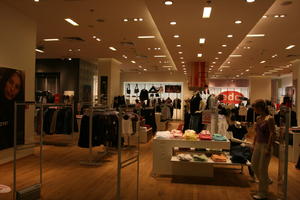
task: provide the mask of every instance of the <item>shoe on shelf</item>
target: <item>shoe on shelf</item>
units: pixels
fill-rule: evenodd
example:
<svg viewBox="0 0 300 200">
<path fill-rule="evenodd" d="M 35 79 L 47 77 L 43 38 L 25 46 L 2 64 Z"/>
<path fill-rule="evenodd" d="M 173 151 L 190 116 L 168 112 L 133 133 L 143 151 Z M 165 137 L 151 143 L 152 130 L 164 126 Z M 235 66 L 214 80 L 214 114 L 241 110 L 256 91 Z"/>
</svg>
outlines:
<svg viewBox="0 0 300 200">
<path fill-rule="evenodd" d="M 267 200 L 267 197 L 264 195 L 258 194 L 254 194 L 256 195 L 252 195 L 252 198 L 256 200 Z"/>
</svg>

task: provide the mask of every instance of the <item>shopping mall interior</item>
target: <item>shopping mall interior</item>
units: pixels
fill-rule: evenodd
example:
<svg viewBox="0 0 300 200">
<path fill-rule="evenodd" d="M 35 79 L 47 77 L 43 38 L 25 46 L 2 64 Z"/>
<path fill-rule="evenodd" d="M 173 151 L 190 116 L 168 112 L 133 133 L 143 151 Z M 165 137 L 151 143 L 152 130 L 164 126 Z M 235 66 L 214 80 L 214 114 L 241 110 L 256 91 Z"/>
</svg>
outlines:
<svg viewBox="0 0 300 200">
<path fill-rule="evenodd" d="M 0 200 L 39 200 L 110 200 L 114 199 L 169 200 L 249 200 L 254 199 L 299 200 L 300 176 L 300 128 L 297 123 L 300 119 L 300 28 L 300 0 L 294 0 L 68 0 L 0 0 Z"/>
</svg>

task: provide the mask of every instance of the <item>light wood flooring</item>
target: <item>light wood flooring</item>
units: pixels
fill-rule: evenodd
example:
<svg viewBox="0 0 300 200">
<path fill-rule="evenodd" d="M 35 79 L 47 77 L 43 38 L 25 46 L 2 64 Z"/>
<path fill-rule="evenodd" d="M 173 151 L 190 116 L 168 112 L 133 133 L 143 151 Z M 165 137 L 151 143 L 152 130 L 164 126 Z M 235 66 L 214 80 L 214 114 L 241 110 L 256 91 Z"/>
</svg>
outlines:
<svg viewBox="0 0 300 200">
<path fill-rule="evenodd" d="M 45 147 L 44 153 L 45 155 L 43 165 L 44 166 L 42 195 L 44 200 L 111 200 L 115 199 L 117 168 L 117 156 L 116 152 L 110 153 L 105 159 L 99 167 L 93 167 L 80 165 L 80 161 L 87 160 L 88 151 L 74 146 L 54 146 L 50 145 Z M 151 177 L 152 163 L 151 141 L 147 144 L 141 145 L 140 182 L 140 199 L 145 200 L 248 200 L 252 199 L 249 194 L 251 190 L 255 190 L 255 184 L 249 181 L 248 169 L 244 168 L 244 174 L 240 174 L 238 169 L 219 168 L 215 170 L 215 178 L 163 177 Z M 39 169 L 38 160 L 38 153 L 18 161 L 18 189 L 22 188 L 38 182 Z M 122 199 L 131 200 L 136 199 L 135 193 L 136 183 L 136 165 L 132 165 L 124 169 L 122 175 Z M 289 200 L 299 200 L 300 178 L 300 170 L 295 169 L 294 163 L 289 163 Z M 0 165 L 0 184 L 12 185 L 12 163 Z M 276 183 L 277 171 L 277 158 L 273 157 L 271 162 L 270 169 L 270 177 L 275 181 L 270 187 L 271 199 L 276 199 L 277 187 Z M 7 200 L 12 198 L 10 194 L 0 194 L 0 200 Z M 131 151 L 127 150 L 126 156 L 129 156 Z"/>
</svg>

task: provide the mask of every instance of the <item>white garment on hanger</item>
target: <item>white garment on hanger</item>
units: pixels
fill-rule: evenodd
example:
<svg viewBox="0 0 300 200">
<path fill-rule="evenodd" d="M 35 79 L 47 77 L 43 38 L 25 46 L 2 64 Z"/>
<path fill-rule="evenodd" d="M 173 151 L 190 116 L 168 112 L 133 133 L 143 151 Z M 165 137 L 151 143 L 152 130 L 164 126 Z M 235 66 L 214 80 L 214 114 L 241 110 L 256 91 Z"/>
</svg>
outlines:
<svg viewBox="0 0 300 200">
<path fill-rule="evenodd" d="M 122 118 L 122 135 L 132 135 L 133 133 L 133 129 L 132 120 L 130 118 L 126 120 Z"/>
</svg>

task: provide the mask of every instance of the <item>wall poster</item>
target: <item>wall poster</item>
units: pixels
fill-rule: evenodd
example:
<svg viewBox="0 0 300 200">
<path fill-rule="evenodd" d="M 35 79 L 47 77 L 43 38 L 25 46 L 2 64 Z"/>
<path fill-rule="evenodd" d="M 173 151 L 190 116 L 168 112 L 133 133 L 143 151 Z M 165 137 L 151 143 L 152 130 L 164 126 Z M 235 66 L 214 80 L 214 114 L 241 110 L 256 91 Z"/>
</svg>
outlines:
<svg viewBox="0 0 300 200">
<path fill-rule="evenodd" d="M 24 96 L 25 90 L 24 92 L 25 84 L 25 77 L 24 72 L 15 69 L 0 67 L 0 127 L 0 150 L 12 147 L 13 146 L 14 122 L 14 101 L 24 101 L 25 95 Z M 24 107 L 20 106 L 17 110 L 17 144 L 24 144 L 24 137 L 25 111 Z"/>
</svg>

